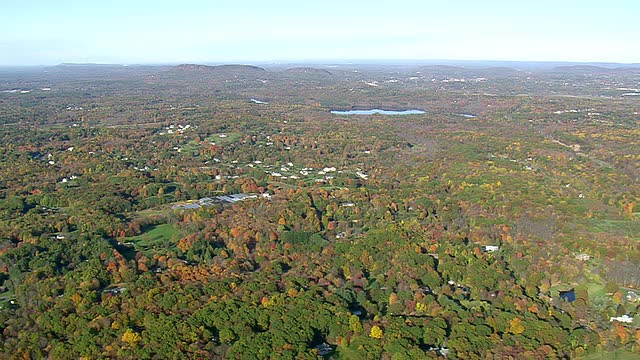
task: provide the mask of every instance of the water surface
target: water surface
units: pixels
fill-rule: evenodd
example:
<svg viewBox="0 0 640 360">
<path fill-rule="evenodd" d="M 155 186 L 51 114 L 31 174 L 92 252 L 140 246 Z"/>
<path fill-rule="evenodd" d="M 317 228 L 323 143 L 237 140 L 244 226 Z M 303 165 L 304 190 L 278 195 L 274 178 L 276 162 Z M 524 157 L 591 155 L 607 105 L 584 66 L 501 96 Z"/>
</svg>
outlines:
<svg viewBox="0 0 640 360">
<path fill-rule="evenodd" d="M 397 111 L 395 110 L 371 109 L 367 109 L 365 110 L 345 110 L 347 111 L 333 110 L 331 112 L 332 114 L 341 115 L 370 115 L 374 114 L 391 115 L 405 115 L 424 114 L 426 111 L 414 109 Z"/>
</svg>

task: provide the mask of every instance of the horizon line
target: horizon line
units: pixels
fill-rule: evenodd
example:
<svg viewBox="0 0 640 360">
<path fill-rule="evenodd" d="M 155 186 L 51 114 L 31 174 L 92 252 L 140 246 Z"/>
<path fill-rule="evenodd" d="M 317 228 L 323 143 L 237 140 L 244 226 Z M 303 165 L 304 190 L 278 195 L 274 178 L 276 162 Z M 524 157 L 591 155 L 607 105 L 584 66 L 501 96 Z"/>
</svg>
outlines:
<svg viewBox="0 0 640 360">
<path fill-rule="evenodd" d="M 363 58 L 357 59 L 299 59 L 277 60 L 257 60 L 249 61 L 239 59 L 235 60 L 175 61 L 154 61 L 132 62 L 120 62 L 84 61 L 80 62 L 69 61 L 65 61 L 57 63 L 29 64 L 25 65 L 19 64 L 0 64 L 0 68 L 27 68 L 50 67 L 67 65 L 130 66 L 172 66 L 184 64 L 205 65 L 213 64 L 220 65 L 242 65 L 265 64 L 275 65 L 298 64 L 309 64 L 324 65 L 337 64 L 360 65 L 378 64 L 385 65 L 406 65 L 424 63 L 436 63 L 444 65 L 448 63 L 503 63 L 526 64 L 573 64 L 577 65 L 582 64 L 594 65 L 592 64 L 612 65 L 640 66 L 640 62 L 624 62 L 599 60 L 587 61 L 555 60 L 506 60 L 484 59 L 419 59 Z"/>
</svg>

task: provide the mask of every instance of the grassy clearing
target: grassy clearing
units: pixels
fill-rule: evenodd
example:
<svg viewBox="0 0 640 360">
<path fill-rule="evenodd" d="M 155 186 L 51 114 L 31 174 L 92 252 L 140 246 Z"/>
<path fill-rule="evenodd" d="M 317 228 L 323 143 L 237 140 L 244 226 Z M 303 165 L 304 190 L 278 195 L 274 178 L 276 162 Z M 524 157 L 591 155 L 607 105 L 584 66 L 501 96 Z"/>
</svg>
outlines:
<svg viewBox="0 0 640 360">
<path fill-rule="evenodd" d="M 589 230 L 593 232 L 603 232 L 626 236 L 632 239 L 640 240 L 640 220 L 593 220 L 589 226 Z"/>
<path fill-rule="evenodd" d="M 240 133 L 236 133 L 230 132 L 232 133 L 226 133 L 214 134 L 206 138 L 206 141 L 215 143 L 217 145 L 221 146 L 232 143 L 235 143 L 240 140 L 241 136 L 241 134 Z"/>
<path fill-rule="evenodd" d="M 588 294 L 590 299 L 596 297 L 605 296 L 606 294 L 605 295 L 604 285 L 599 283 L 588 283 L 584 285 L 587 287 Z"/>
<path fill-rule="evenodd" d="M 174 247 L 178 237 L 178 231 L 172 224 L 160 224 L 162 225 L 149 226 L 142 234 L 135 236 L 126 238 L 125 241 L 134 243 L 137 249 L 144 251 L 148 251 L 154 249 Z"/>
<path fill-rule="evenodd" d="M 231 144 L 236 143 L 241 139 L 241 133 L 221 133 L 219 134 L 215 134 L 208 137 L 205 140 L 210 143 L 214 143 L 218 146 L 223 146 Z M 199 153 L 202 147 L 201 143 L 194 141 L 190 141 L 181 147 L 180 152 L 183 154 L 197 156 Z"/>
<path fill-rule="evenodd" d="M 581 358 L 583 360 L 636 360 L 640 359 L 640 355 L 635 353 L 630 352 L 625 349 L 619 349 L 609 352 L 603 352 L 594 354 Z"/>
<path fill-rule="evenodd" d="M 171 208 L 172 205 L 176 204 L 175 202 L 171 202 L 171 203 L 161 205 L 155 208 L 151 208 L 143 210 L 138 211 L 137 214 L 140 217 L 155 217 L 164 216 L 170 213 L 172 209 Z"/>
<path fill-rule="evenodd" d="M 580 285 L 586 287 L 588 294 L 590 300 L 597 297 L 607 296 L 604 289 L 604 284 L 597 282 L 588 282 L 582 283 Z M 579 285 L 566 284 L 558 284 L 553 286 L 549 289 L 550 293 L 554 296 L 559 296 L 559 291 L 566 291 L 570 290 L 574 288 Z"/>
</svg>

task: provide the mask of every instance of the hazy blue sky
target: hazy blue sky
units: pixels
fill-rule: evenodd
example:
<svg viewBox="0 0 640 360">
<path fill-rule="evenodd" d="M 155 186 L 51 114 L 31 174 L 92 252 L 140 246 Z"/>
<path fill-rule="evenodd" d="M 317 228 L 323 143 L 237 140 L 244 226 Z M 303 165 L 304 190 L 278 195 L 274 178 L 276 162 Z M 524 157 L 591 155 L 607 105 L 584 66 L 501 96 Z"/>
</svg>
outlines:
<svg viewBox="0 0 640 360">
<path fill-rule="evenodd" d="M 640 62 L 640 0 L 439 0 L 326 0 L 322 1 L 286 0 L 259 1 L 251 0 L 218 1 L 184 0 L 0 0 L 0 65 L 56 64 L 62 62 L 140 63 L 159 62 L 245 62 L 297 60 L 403 59 L 520 60 Z"/>
</svg>

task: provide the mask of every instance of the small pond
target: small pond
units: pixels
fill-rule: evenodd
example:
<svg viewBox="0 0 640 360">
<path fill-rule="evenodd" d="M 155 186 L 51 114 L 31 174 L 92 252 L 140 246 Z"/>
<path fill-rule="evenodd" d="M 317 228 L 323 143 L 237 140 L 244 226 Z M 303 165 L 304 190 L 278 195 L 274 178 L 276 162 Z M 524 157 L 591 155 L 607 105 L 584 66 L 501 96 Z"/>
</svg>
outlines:
<svg viewBox="0 0 640 360">
<path fill-rule="evenodd" d="M 370 115 L 374 114 L 389 115 L 408 115 L 423 114 L 426 112 L 422 110 L 413 109 L 407 110 L 394 110 L 372 109 L 366 109 L 362 110 L 348 110 L 344 111 L 338 110 L 332 110 L 331 113 L 338 115 Z"/>
</svg>

